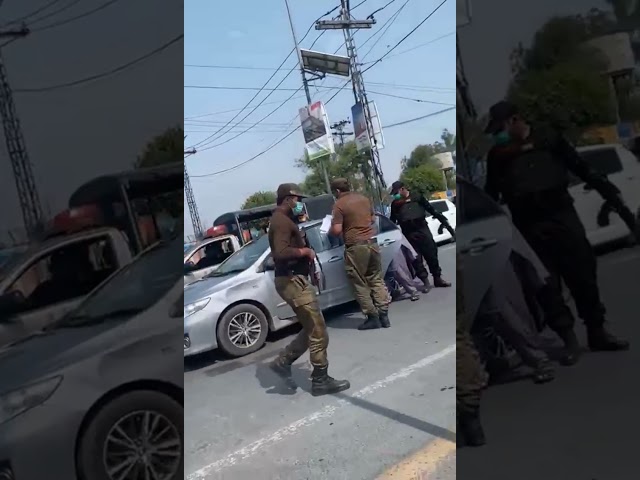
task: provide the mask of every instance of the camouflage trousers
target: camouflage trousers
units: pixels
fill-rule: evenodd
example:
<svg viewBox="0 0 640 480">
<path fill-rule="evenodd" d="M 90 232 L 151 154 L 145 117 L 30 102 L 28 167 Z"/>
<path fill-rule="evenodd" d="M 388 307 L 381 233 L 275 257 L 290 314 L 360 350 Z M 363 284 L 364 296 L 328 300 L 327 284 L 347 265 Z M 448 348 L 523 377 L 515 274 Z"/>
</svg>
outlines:
<svg viewBox="0 0 640 480">
<path fill-rule="evenodd" d="M 310 355 L 310 362 L 315 367 L 323 368 L 328 366 L 327 351 L 329 340 L 324 317 L 318 303 L 315 289 L 306 277 L 301 275 L 293 275 L 289 277 L 275 277 L 275 283 L 276 291 L 281 297 L 293 310 L 303 329 L 296 337 L 280 354 L 283 363 L 290 365 L 299 358 L 309 349 Z"/>
<path fill-rule="evenodd" d="M 457 357 L 456 370 L 457 412 L 474 412 L 479 408 L 482 391 L 487 387 L 488 376 L 482 364 L 480 357 L 472 339 L 470 331 L 473 320 L 466 312 L 464 301 L 464 287 L 462 261 L 461 256 L 457 254 L 456 277 L 456 353 Z"/>
<path fill-rule="evenodd" d="M 345 268 L 346 274 L 353 288 L 356 299 L 365 315 L 377 315 L 381 311 L 388 311 L 389 295 L 384 282 L 384 276 L 382 270 L 380 248 L 376 243 L 363 245 L 353 245 L 345 248 Z"/>
</svg>

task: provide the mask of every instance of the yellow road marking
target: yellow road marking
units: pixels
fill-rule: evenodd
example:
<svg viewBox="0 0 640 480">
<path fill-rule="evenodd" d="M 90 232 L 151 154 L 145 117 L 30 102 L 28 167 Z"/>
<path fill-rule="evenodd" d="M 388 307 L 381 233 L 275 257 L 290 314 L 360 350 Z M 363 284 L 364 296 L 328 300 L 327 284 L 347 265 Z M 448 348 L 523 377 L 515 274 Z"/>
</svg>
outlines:
<svg viewBox="0 0 640 480">
<path fill-rule="evenodd" d="M 390 468 L 375 480 L 428 480 L 430 474 L 434 473 L 443 460 L 451 456 L 455 452 L 456 446 L 455 442 L 451 442 L 443 439 L 436 439 L 420 450 L 396 465 Z"/>
</svg>

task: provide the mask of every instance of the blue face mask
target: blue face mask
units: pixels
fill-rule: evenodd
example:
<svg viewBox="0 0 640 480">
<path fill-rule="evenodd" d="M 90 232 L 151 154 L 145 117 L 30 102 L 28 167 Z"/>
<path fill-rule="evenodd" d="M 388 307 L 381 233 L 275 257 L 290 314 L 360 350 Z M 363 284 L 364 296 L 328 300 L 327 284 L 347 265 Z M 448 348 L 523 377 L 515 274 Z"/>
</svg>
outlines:
<svg viewBox="0 0 640 480">
<path fill-rule="evenodd" d="M 510 136 L 508 132 L 504 131 L 498 133 L 493 136 L 493 140 L 496 145 L 503 145 L 510 142 Z"/>
<path fill-rule="evenodd" d="M 292 212 L 294 216 L 298 216 L 303 214 L 304 212 L 304 205 L 303 203 L 298 201 L 292 209 Z"/>
<path fill-rule="evenodd" d="M 395 200 L 399 200 L 403 198 L 403 196 L 401 194 L 397 193 L 392 196 L 392 198 Z"/>
</svg>

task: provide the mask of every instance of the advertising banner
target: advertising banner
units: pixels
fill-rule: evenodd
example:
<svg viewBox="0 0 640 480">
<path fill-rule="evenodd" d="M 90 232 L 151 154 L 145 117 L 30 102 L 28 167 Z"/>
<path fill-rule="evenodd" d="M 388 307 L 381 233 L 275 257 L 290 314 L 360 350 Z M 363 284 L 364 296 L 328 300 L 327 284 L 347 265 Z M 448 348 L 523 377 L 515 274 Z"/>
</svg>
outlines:
<svg viewBox="0 0 640 480">
<path fill-rule="evenodd" d="M 356 103 L 351 109 L 355 141 L 358 152 L 369 149 L 371 145 L 367 130 L 364 109 L 362 103 Z"/>
<path fill-rule="evenodd" d="M 334 142 L 325 108 L 322 102 L 316 102 L 310 106 L 301 108 L 299 112 L 307 153 L 310 159 L 315 159 L 335 152 Z"/>
</svg>

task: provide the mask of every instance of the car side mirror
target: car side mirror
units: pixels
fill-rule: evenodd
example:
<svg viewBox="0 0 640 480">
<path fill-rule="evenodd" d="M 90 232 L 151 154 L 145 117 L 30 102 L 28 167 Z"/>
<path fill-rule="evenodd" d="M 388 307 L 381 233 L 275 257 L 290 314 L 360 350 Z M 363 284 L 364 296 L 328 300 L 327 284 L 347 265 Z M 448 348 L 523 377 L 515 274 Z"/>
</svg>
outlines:
<svg viewBox="0 0 640 480">
<path fill-rule="evenodd" d="M 25 305 L 26 301 L 23 295 L 20 291 L 12 291 L 0 295 L 0 317 L 7 317 L 15 314 L 20 312 Z"/>
<path fill-rule="evenodd" d="M 274 271 L 275 269 L 275 263 L 273 259 L 274 258 L 270 256 L 265 259 L 263 266 L 264 271 Z"/>
</svg>

